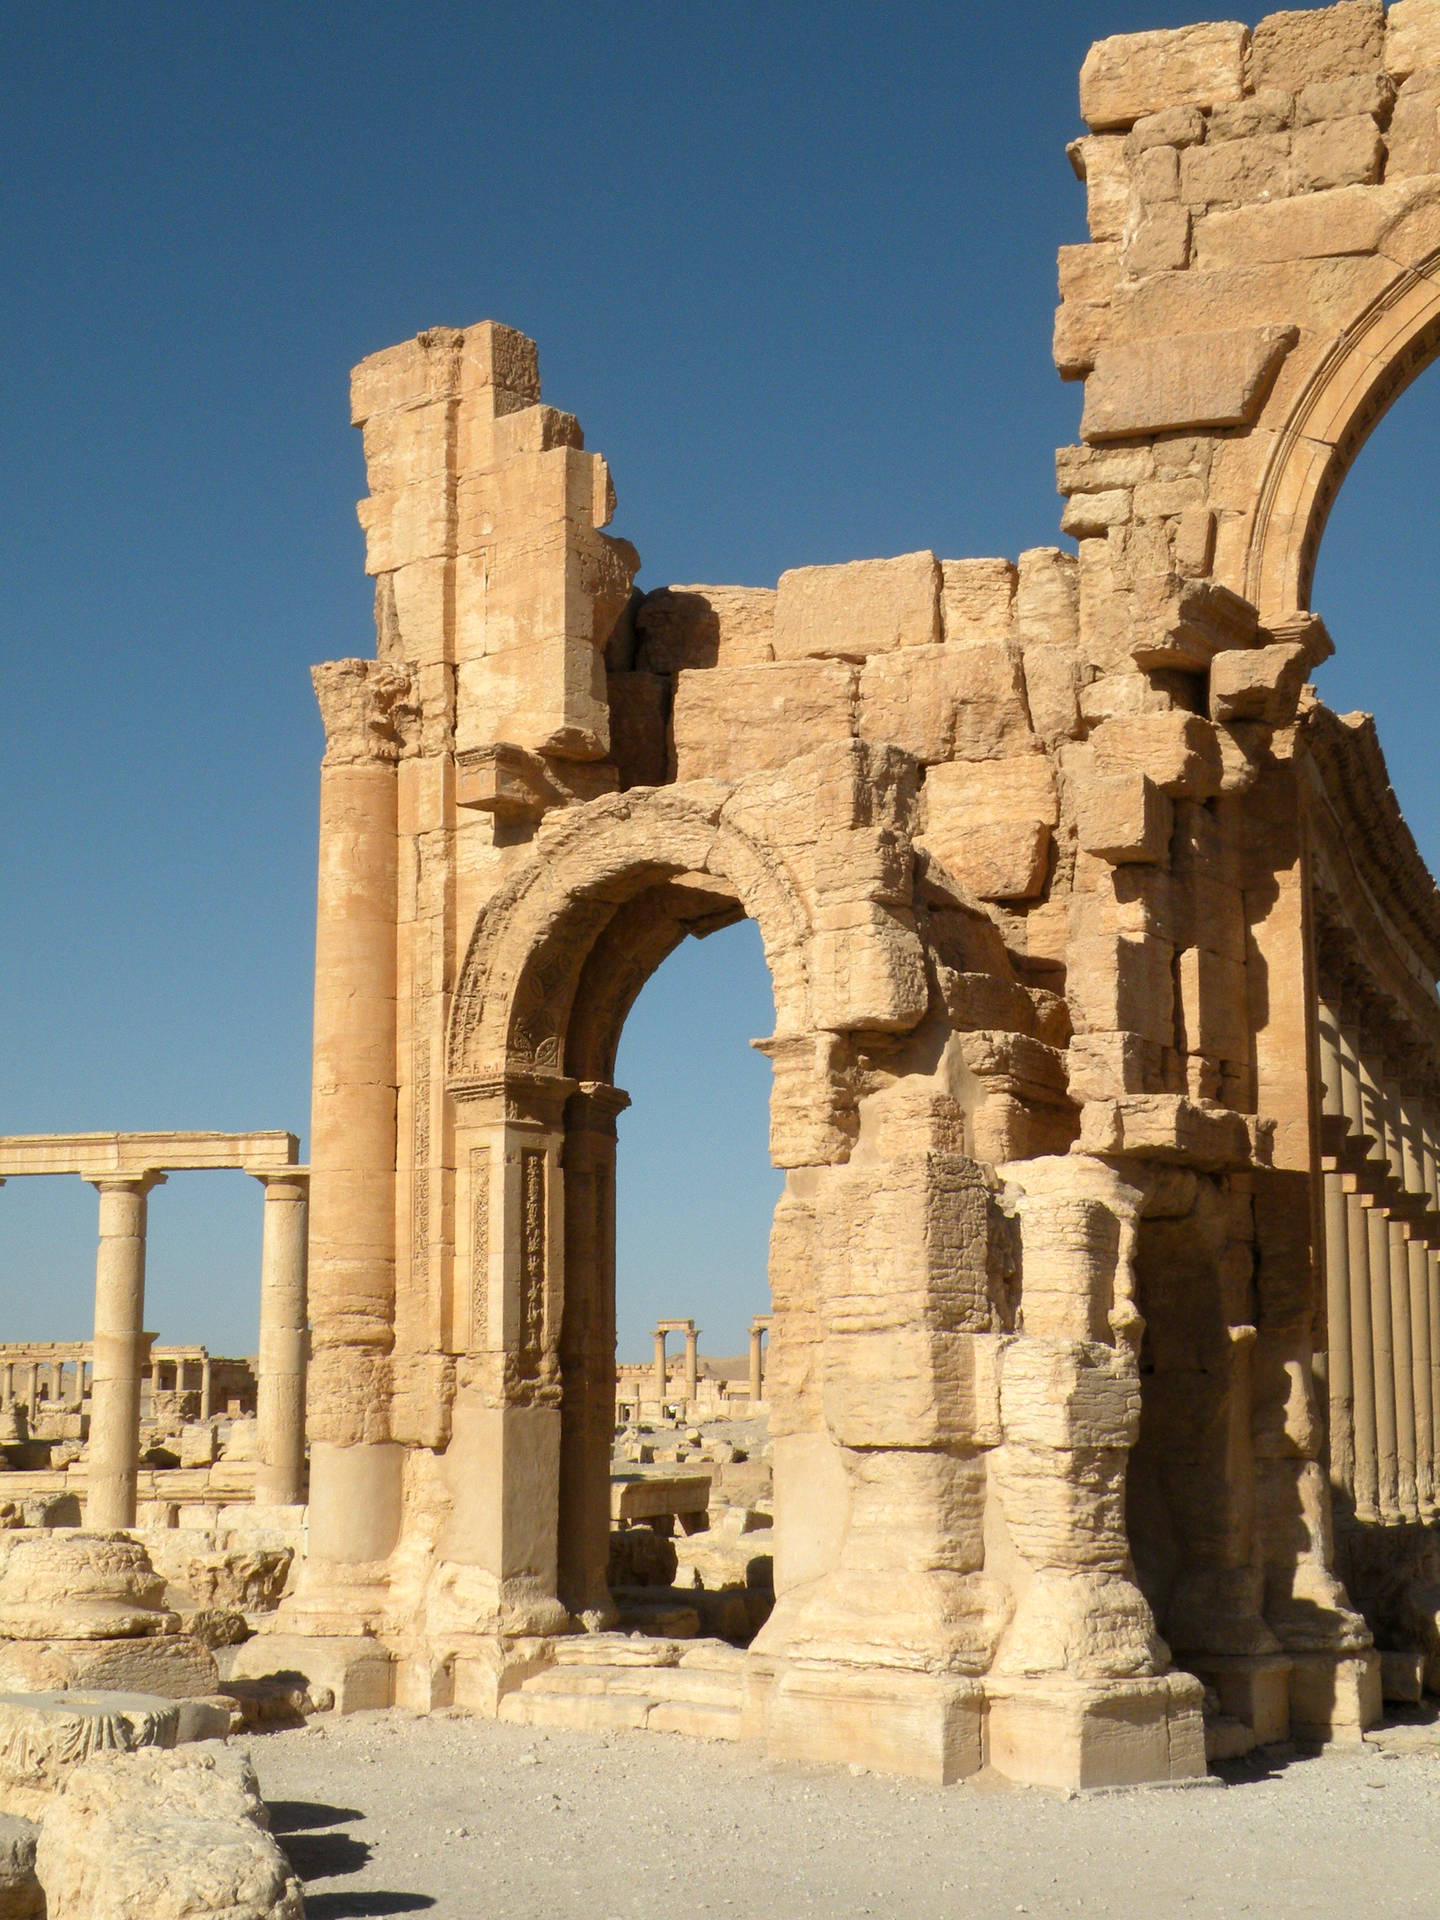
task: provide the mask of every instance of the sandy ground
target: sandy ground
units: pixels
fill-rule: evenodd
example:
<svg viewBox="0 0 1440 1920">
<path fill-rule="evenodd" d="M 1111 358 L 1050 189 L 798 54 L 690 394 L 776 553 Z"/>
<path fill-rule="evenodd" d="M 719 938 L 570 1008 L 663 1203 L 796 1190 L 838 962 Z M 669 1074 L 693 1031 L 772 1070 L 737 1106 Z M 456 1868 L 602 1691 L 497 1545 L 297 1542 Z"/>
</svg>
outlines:
<svg viewBox="0 0 1440 1920">
<path fill-rule="evenodd" d="M 751 1750 L 651 1734 L 579 1735 L 451 1718 L 374 1712 L 248 1741 L 277 1832 L 305 1881 L 309 1920 L 428 1912 L 446 1918 L 585 1916 L 585 1920 L 687 1920 L 700 1915 L 792 1920 L 811 1915 L 949 1920 L 1098 1915 L 1120 1920 L 1220 1920 L 1247 1913 L 1277 1920 L 1440 1914 L 1440 1725 L 1417 1726 L 1386 1738 L 1404 1751 L 1332 1748 L 1319 1755 L 1272 1749 L 1272 1759 L 1228 1766 L 1225 1781 L 1070 1798 L 983 1782 L 939 1790 L 864 1774 L 767 1763 Z"/>
</svg>

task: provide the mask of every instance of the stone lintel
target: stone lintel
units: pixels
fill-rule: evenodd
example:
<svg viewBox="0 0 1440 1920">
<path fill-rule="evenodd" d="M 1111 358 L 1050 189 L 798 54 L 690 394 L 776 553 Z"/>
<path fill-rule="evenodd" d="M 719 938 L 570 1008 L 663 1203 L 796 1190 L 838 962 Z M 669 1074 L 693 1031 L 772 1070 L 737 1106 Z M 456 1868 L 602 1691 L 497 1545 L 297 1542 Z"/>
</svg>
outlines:
<svg viewBox="0 0 1440 1920">
<path fill-rule="evenodd" d="M 38 1134 L 26 1136 L 0 1136 L 0 1168 L 5 1178 L 29 1175 L 77 1175 L 92 1182 L 103 1179 L 131 1180 L 186 1170 L 238 1170 L 259 1175 L 269 1172 L 297 1172 L 298 1138 L 287 1131 L 275 1130 L 251 1133 L 191 1132 Z"/>
</svg>

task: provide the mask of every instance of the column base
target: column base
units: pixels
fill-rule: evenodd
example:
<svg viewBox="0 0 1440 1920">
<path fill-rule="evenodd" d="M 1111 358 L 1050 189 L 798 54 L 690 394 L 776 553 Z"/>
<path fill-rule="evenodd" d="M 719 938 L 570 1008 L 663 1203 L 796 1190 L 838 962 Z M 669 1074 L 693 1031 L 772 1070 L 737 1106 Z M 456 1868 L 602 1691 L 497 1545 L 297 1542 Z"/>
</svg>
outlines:
<svg viewBox="0 0 1440 1920">
<path fill-rule="evenodd" d="M 1188 1673 L 1175 1672 L 1159 1677 L 1090 1682 L 1068 1680 L 1062 1676 L 988 1680 L 987 1762 L 998 1772 L 1020 1783 L 1073 1790 L 1187 1780 L 1206 1775 L 1201 1683 Z"/>
<path fill-rule="evenodd" d="M 332 1691 L 335 1710 L 341 1714 L 394 1705 L 394 1663 L 388 1650 L 373 1638 L 361 1636 L 273 1633 L 257 1635 L 237 1649 L 231 1675 L 237 1679 L 260 1679 L 278 1676 L 302 1676 L 312 1694 L 322 1687 Z"/>
<path fill-rule="evenodd" d="M 1380 1656 L 1372 1650 L 1353 1653 L 1295 1655 L 1290 1684 L 1290 1718 L 1292 1735 L 1297 1738 L 1350 1744 L 1360 1742 L 1366 1729 L 1378 1723 L 1382 1715 Z"/>
<path fill-rule="evenodd" d="M 849 1764 L 945 1786 L 978 1771 L 983 1763 L 984 1688 L 977 1679 L 886 1669 L 786 1665 L 780 1666 L 771 1679 L 757 1672 L 753 1696 L 748 1676 L 743 1732 L 762 1732 L 770 1758 L 828 1764 Z"/>
<path fill-rule="evenodd" d="M 1289 1655 L 1210 1656 L 1179 1656 L 1186 1668 L 1218 1695 L 1222 1714 L 1250 1729 L 1255 1745 L 1277 1744 L 1291 1738 L 1290 1684 L 1293 1662 Z"/>
</svg>

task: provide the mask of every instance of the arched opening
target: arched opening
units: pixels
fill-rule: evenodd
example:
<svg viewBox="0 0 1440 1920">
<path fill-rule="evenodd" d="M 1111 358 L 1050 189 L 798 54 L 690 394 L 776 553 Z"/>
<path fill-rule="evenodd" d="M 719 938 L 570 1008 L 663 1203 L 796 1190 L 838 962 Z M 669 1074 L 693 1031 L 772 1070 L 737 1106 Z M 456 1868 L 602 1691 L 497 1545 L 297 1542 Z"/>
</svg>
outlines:
<svg viewBox="0 0 1440 1920">
<path fill-rule="evenodd" d="M 632 1103 L 619 1117 L 616 1182 L 616 1414 L 608 1580 L 622 1629 L 676 1628 L 747 1643 L 768 1613 L 771 1598 L 773 1491 L 763 1390 L 756 1393 L 752 1358 L 769 1317 L 768 1245 L 772 1213 L 784 1184 L 768 1155 L 769 1065 L 747 1043 L 774 1030 L 773 998 L 758 929 L 744 919 L 681 944 L 650 977 L 624 1027 L 616 1072 Z M 669 1327 L 666 1379 L 656 1375 Z"/>
<path fill-rule="evenodd" d="M 623 1625 L 695 1629 L 721 1625 L 720 1611 L 707 1605 L 695 1621 L 677 1621 L 679 1554 L 658 1542 L 708 1527 L 712 1457 L 703 1467 L 686 1437 L 699 1415 L 696 1342 L 690 1335 L 675 1392 L 655 1381 L 647 1400 L 642 1376 L 632 1408 L 627 1463 L 616 1462 L 616 1309 L 626 1281 L 617 1270 L 617 1149 L 630 1094 L 615 1083 L 622 1031 L 642 991 L 682 941 L 732 931 L 745 916 L 730 884 L 700 873 L 688 873 L 642 890 L 617 909 L 594 939 L 580 969 L 564 1044 L 564 1062 L 582 1090 L 567 1103 L 564 1167 L 565 1266 L 560 1347 L 561 1422 L 557 1550 L 559 1596 L 573 1616 L 597 1622 L 619 1616 Z M 728 1634 L 747 1640 L 765 1612 L 740 1606 L 729 1608 Z M 657 1320 L 693 1321 L 690 1305 L 673 1299 Z M 645 1539 L 626 1542 L 631 1520 L 644 1525 Z M 693 1585 L 696 1555 L 685 1557 Z"/>
</svg>

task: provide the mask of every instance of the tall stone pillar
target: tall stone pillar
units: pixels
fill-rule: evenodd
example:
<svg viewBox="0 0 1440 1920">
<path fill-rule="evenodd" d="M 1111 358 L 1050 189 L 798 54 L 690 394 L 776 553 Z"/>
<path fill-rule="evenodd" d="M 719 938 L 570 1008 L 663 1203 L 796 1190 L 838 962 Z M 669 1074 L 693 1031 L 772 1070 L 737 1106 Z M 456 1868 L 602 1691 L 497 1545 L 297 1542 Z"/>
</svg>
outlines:
<svg viewBox="0 0 1440 1920">
<path fill-rule="evenodd" d="M 767 1323 L 759 1319 L 752 1321 L 749 1337 L 749 1399 L 752 1413 L 761 1403 L 763 1398 L 763 1341 Z"/>
<path fill-rule="evenodd" d="M 94 1333 L 94 1360 L 85 1523 L 91 1529 L 120 1529 L 135 1526 L 136 1508 L 141 1368 L 146 1354 L 143 1327 L 147 1194 L 164 1176 L 151 1174 L 137 1178 L 102 1179 L 95 1182 L 100 1198 Z"/>
<path fill-rule="evenodd" d="M 308 1390 L 311 1442 L 309 1586 L 324 1586 L 326 1567 L 376 1563 L 387 1559 L 399 1536 L 401 1451 L 390 1436 L 390 1375 L 395 1291 L 397 799 L 396 708 L 410 687 L 405 671 L 377 661 L 345 660 L 316 667 L 312 675 L 327 734 L 321 772 L 310 1187 L 309 1284 L 312 1343 Z"/>
<path fill-rule="evenodd" d="M 210 1420 L 212 1414 L 213 1394 L 212 1361 L 207 1352 L 202 1359 L 200 1394 L 200 1418 L 202 1422 Z"/>
<path fill-rule="evenodd" d="M 654 1398 L 663 1405 L 667 1391 L 666 1331 L 662 1328 L 657 1328 L 654 1335 L 654 1356 L 652 1390 Z"/>
<path fill-rule="evenodd" d="M 608 1584 L 611 1461 L 615 1420 L 615 1205 L 616 1119 L 629 1097 L 613 1086 L 588 1082 L 567 1102 L 563 1167 L 564 1187 L 564 1294 L 560 1335 L 561 1415 L 558 1532 L 558 1594 L 573 1616 L 610 1623 L 615 1615 Z"/>
<path fill-rule="evenodd" d="M 256 1504 L 300 1504 L 305 1496 L 305 1366 L 307 1333 L 306 1268 L 307 1246 L 307 1179 L 303 1169 L 259 1175 L 265 1190 L 261 1266 L 257 1424 L 258 1461 L 255 1490 Z"/>
<path fill-rule="evenodd" d="M 30 1362 L 25 1369 L 27 1416 L 32 1423 L 38 1406 L 39 1394 L 39 1367 L 37 1362 Z"/>
<path fill-rule="evenodd" d="M 698 1396 L 698 1332 L 692 1325 L 684 1330 L 685 1347 L 684 1358 L 684 1382 L 686 1402 L 693 1402 Z"/>
</svg>

